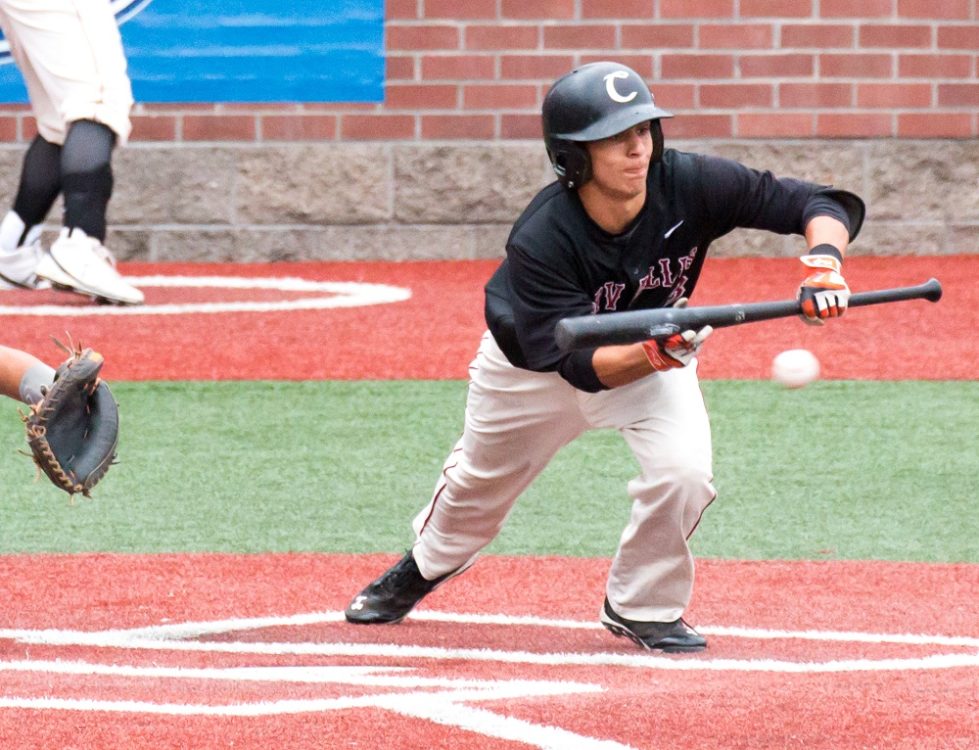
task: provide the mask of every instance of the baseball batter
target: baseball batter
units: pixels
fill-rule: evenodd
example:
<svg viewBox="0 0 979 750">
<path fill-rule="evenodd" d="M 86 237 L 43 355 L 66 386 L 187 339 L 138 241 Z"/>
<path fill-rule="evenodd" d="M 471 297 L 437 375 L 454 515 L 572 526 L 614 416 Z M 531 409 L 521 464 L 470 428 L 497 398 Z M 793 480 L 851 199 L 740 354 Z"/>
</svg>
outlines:
<svg viewBox="0 0 979 750">
<path fill-rule="evenodd" d="M 664 148 L 660 120 L 673 115 L 657 106 L 641 76 L 622 64 L 603 62 L 582 66 L 556 81 L 542 103 L 545 146 L 558 180 L 541 190 L 512 227 L 504 261 L 486 286 L 485 308 L 488 327 L 472 365 L 463 435 L 446 461 L 432 498 L 414 520 L 415 544 L 405 557 L 352 600 L 344 615 L 352 623 L 398 623 L 434 587 L 468 568 L 502 527 L 516 499 L 561 448 L 590 428 L 617 429 L 639 463 L 639 474 L 627 484 L 633 508 L 611 566 L 599 619 L 608 629 L 650 650 L 700 651 L 707 641 L 682 619 L 694 585 L 694 561 L 687 542 L 713 498 L 711 431 L 697 376 L 697 352 L 712 330 L 686 331 L 664 340 L 562 353 L 555 344 L 554 329 L 561 318 L 684 304 L 693 293 L 711 242 L 741 226 L 805 236 L 804 278 L 798 290 L 806 320 L 817 324 L 844 313 L 850 291 L 841 273 L 844 252 L 863 222 L 863 202 L 851 193 L 755 170 L 733 161 Z M 572 487 L 562 502 L 574 502 Z"/>
<path fill-rule="evenodd" d="M 103 244 L 106 233 L 106 213 L 113 187 L 111 158 L 114 147 L 128 138 L 133 100 L 122 41 L 108 0 L 0 0 L 0 25 L 26 85 L 39 132 L 26 152 L 18 191 L 12 207 L 0 223 L 0 287 L 45 288 L 51 285 L 118 304 L 142 304 L 143 294 L 118 275 L 113 257 Z M 40 245 L 41 225 L 60 193 L 64 200 L 63 229 L 47 253 Z"/>
</svg>

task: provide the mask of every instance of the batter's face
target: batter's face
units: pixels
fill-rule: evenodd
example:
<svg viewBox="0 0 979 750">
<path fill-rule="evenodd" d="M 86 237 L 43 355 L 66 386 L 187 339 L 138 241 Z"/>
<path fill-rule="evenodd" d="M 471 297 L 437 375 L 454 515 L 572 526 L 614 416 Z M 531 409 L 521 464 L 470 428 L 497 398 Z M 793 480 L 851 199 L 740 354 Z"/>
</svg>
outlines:
<svg viewBox="0 0 979 750">
<path fill-rule="evenodd" d="M 592 179 L 583 186 L 582 190 L 590 187 L 603 193 L 608 197 L 627 201 L 645 195 L 647 174 L 653 151 L 653 142 L 650 123 L 644 122 L 608 138 L 587 143 L 591 161 Z"/>
</svg>

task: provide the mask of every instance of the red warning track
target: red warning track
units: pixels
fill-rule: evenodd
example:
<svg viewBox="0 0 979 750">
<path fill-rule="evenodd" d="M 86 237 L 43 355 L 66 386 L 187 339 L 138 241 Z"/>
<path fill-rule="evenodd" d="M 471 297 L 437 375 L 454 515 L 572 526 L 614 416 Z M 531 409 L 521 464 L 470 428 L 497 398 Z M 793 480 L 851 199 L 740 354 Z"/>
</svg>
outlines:
<svg viewBox="0 0 979 750">
<path fill-rule="evenodd" d="M 49 337 L 67 332 L 106 354 L 108 379 L 463 379 L 483 330 L 482 287 L 497 265 L 496 261 L 467 262 L 128 265 L 122 270 L 136 279 L 155 275 L 263 279 L 298 278 L 305 281 L 379 284 L 410 290 L 410 300 L 346 308 L 234 311 L 215 313 L 179 312 L 179 305 L 252 303 L 269 305 L 324 298 L 324 293 L 305 290 L 171 286 L 145 287 L 148 309 L 169 306 L 169 314 L 123 314 L 59 315 L 59 308 L 76 313 L 93 309 L 83 299 L 57 292 L 0 292 L 0 314 L 5 322 L 4 343 L 38 353 L 51 352 Z M 701 374 L 707 378 L 767 378 L 772 357 L 786 348 L 811 348 L 822 361 L 824 377 L 832 379 L 973 379 L 979 354 L 979 256 L 938 257 L 854 258 L 847 261 L 847 278 L 855 291 L 917 284 L 936 276 L 946 292 L 938 305 L 918 300 L 853 310 L 843 319 L 821 328 L 806 326 L 796 319 L 771 321 L 717 331 L 701 356 Z M 796 259 L 717 259 L 708 263 L 692 302 L 700 305 L 790 298 L 801 276 Z M 48 311 L 42 316 L 6 312 L 16 306 Z M 935 355 L 954 350 L 954 357 Z"/>
</svg>

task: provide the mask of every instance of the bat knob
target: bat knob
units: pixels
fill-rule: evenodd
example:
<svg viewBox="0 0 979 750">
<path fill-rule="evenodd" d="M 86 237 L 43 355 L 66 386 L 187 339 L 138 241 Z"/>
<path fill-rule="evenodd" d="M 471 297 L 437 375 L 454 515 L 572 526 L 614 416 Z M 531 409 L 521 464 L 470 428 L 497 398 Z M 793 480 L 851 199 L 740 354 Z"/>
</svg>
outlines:
<svg viewBox="0 0 979 750">
<path fill-rule="evenodd" d="M 555 339 L 558 346 L 562 351 L 569 351 L 574 348 L 575 340 L 575 336 L 570 327 L 574 324 L 569 324 L 569 319 L 562 319 L 557 324 L 555 330 Z"/>
</svg>

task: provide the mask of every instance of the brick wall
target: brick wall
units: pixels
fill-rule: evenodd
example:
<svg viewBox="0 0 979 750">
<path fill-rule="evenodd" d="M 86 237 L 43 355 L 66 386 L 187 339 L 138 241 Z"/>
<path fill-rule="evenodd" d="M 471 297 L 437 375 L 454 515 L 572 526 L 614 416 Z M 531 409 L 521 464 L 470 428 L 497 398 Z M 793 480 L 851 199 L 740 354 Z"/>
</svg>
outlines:
<svg viewBox="0 0 979 750">
<path fill-rule="evenodd" d="M 111 245 L 121 259 L 241 259 L 486 257 L 500 255 L 509 224 L 536 190 L 551 178 L 540 142 L 539 105 L 552 80 L 582 62 L 612 58 L 628 63 L 649 80 L 659 104 L 677 113 L 664 127 L 671 145 L 729 155 L 755 166 L 853 189 L 869 200 L 868 227 L 852 253 L 979 252 L 979 13 L 973 0 L 386 0 L 387 87 L 384 104 L 188 105 L 136 105 L 133 143 L 116 158 L 116 195 L 110 208 Z M 26 107 L 0 107 L 0 176 L 12 196 L 23 146 L 36 132 Z M 719 249 L 724 253 L 793 254 L 795 244 L 737 236 Z"/>
<path fill-rule="evenodd" d="M 387 87 L 384 105 L 186 106 L 138 106 L 134 119 L 134 139 L 157 142 L 338 140 L 517 139 L 538 137 L 540 101 L 552 79 L 580 63 L 613 57 L 632 66 L 651 82 L 659 103 L 681 115 L 668 124 L 668 136 L 686 138 L 971 138 L 979 136 L 979 17 L 976 0 L 542 0 L 386 0 Z M 23 107 L 0 110 L 0 141 L 24 141 L 33 136 L 33 122 Z"/>
<path fill-rule="evenodd" d="M 631 65 L 652 83 L 658 103 L 682 115 L 666 125 L 674 137 L 721 138 L 844 137 L 967 138 L 979 135 L 979 19 L 974 0 L 494 0 L 388 0 L 388 99 L 383 116 L 410 115 L 400 125 L 403 138 L 525 138 L 539 134 L 538 107 L 550 80 L 577 64 L 612 57 Z"/>
</svg>

